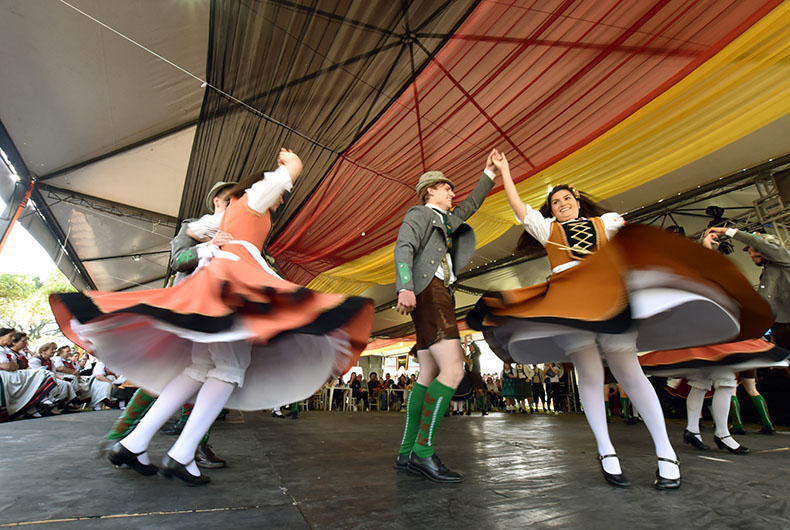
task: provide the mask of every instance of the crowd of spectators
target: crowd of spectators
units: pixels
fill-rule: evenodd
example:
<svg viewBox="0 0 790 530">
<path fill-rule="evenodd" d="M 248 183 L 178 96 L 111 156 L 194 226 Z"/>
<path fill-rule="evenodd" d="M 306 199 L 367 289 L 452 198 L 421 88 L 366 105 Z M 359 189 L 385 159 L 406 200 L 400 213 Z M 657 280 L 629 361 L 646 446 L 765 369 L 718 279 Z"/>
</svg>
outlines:
<svg viewBox="0 0 790 530">
<path fill-rule="evenodd" d="M 99 410 L 106 407 L 116 408 L 122 405 L 122 399 L 131 389 L 122 389 L 125 378 L 118 376 L 107 369 L 102 362 L 98 361 L 86 352 L 77 351 L 67 345 L 58 347 L 55 342 L 46 342 L 31 351 L 28 334 L 9 328 L 0 328 L 0 422 L 21 418 L 32 418 L 88 410 Z"/>
<path fill-rule="evenodd" d="M 560 382 L 565 372 L 563 366 L 550 364 L 543 365 L 513 365 L 505 364 L 501 374 L 492 373 L 482 374 L 485 385 L 482 410 L 480 401 L 470 399 L 464 402 L 461 408 L 467 414 L 476 411 L 498 411 L 510 413 L 549 412 L 559 413 L 564 411 L 566 399 L 562 399 Z M 398 374 L 394 379 L 390 372 L 381 377 L 373 370 L 366 378 L 363 373 L 353 371 L 346 375 L 347 381 L 342 377 L 327 383 L 324 388 L 326 399 L 332 399 L 331 410 L 344 410 L 344 403 L 351 410 L 405 411 L 409 392 L 416 381 L 417 374 Z M 503 393 L 503 380 L 506 387 Z"/>
</svg>

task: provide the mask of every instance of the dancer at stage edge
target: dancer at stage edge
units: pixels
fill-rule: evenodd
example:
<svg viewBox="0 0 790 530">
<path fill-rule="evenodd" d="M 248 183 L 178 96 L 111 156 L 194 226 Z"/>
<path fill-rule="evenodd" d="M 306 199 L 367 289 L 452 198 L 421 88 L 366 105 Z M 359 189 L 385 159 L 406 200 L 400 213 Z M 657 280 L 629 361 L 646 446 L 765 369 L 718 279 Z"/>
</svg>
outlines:
<svg viewBox="0 0 790 530">
<path fill-rule="evenodd" d="M 436 482 L 461 482 L 464 476 L 447 468 L 435 453 L 434 442 L 437 430 L 458 385 L 464 376 L 463 355 L 456 319 L 452 286 L 458 274 L 472 258 L 475 248 L 475 237 L 472 228 L 464 222 L 478 210 L 493 185 L 495 167 L 489 154 L 483 174 L 478 184 L 466 199 L 453 209 L 454 183 L 439 171 L 429 171 L 421 176 L 416 188 L 421 205 L 412 207 L 407 213 L 400 229 L 394 252 L 398 297 L 397 310 L 403 314 L 410 314 L 416 329 L 416 347 L 420 370 L 418 379 L 408 397 L 406 422 L 399 452 L 396 458 L 396 469 L 419 473 Z"/>
<path fill-rule="evenodd" d="M 749 454 L 749 449 L 739 444 L 732 436 L 728 427 L 730 399 L 737 385 L 736 372 L 763 367 L 788 367 L 787 358 L 790 352 L 761 339 L 752 339 L 733 343 L 666 351 L 655 351 L 639 357 L 639 361 L 646 373 L 664 377 L 685 378 L 670 392 L 675 395 L 686 398 L 687 414 L 687 425 L 683 435 L 683 442 L 701 450 L 708 450 L 709 446 L 705 444 L 699 429 L 699 422 L 704 400 L 709 390 L 713 387 L 712 410 L 715 431 L 714 440 L 718 448 L 739 455 Z"/>
<path fill-rule="evenodd" d="M 483 330 L 488 344 L 504 361 L 526 363 L 569 360 L 574 364 L 578 373 L 579 392 L 587 419 L 595 437 L 604 478 L 615 486 L 628 486 L 607 429 L 605 406 L 601 390 L 605 378 L 601 356 L 638 409 L 652 437 L 658 461 L 654 486 L 659 489 L 677 489 L 681 484 L 680 465 L 668 437 L 662 412 L 656 393 L 639 366 L 637 351 L 723 342 L 744 333 L 746 338 L 760 336 L 769 317 L 766 306 L 735 267 L 723 256 L 649 226 L 627 226 L 617 213 L 606 213 L 567 184 L 553 188 L 539 212 L 520 200 L 504 154 L 495 153 L 493 162 L 501 171 L 507 198 L 525 232 L 546 248 L 553 273 L 547 283 L 483 296 L 467 319 L 471 328 Z"/>
<path fill-rule="evenodd" d="M 162 461 L 160 473 L 195 486 L 208 483 L 210 478 L 201 474 L 193 460 L 198 443 L 224 407 L 242 410 L 257 410 L 307 398 L 329 378 L 347 372 L 366 345 L 373 320 L 373 300 L 314 292 L 278 277 L 260 254 L 271 227 L 270 211 L 282 203 L 282 195 L 302 171 L 302 162 L 295 153 L 283 149 L 279 154 L 277 170 L 248 176 L 230 190 L 231 202 L 218 228 L 235 238 L 220 249 L 213 245 L 200 246 L 198 270 L 174 288 L 118 293 L 98 292 L 55 294 L 50 297 L 51 307 L 64 334 L 102 359 L 109 366 L 159 396 L 132 433 L 113 446 L 108 457 L 116 466 L 126 465 L 145 475 L 156 471 L 147 454 L 148 444 L 161 427 L 184 403 L 194 399 L 194 408 L 183 430 Z"/>
<path fill-rule="evenodd" d="M 769 234 L 753 234 L 733 228 L 719 227 L 712 227 L 706 230 L 703 245 L 709 248 L 717 246 L 721 237 L 726 236 L 744 244 L 743 250 L 747 252 L 754 263 L 763 269 L 760 275 L 760 285 L 758 292 L 769 304 L 775 320 L 771 327 L 774 343 L 790 351 L 790 250 L 784 247 L 778 238 Z M 773 434 L 775 430 L 769 416 L 767 404 L 756 388 L 754 371 L 748 371 L 740 374 L 746 389 L 759 413 L 763 427 L 759 433 L 766 434 Z M 740 405 L 735 394 L 732 398 L 733 415 L 736 421 L 733 430 L 745 434 L 740 417 Z"/>
<path fill-rule="evenodd" d="M 231 234 L 219 230 L 219 225 L 230 200 L 229 191 L 236 183 L 220 181 L 214 184 L 206 197 L 205 206 L 213 212 L 198 219 L 187 219 L 182 222 L 179 232 L 170 242 L 170 268 L 176 272 L 173 283 L 177 285 L 192 273 L 198 265 L 196 246 L 203 241 L 210 241 L 219 248 L 232 240 Z M 100 446 L 100 451 L 105 454 L 116 441 L 126 437 L 133 430 L 156 399 L 156 396 L 139 387 L 122 413 L 113 425 Z M 226 461 L 215 454 L 209 442 L 210 430 L 199 443 L 195 456 L 195 461 L 199 468 L 221 468 L 226 466 Z M 182 406 L 180 417 L 174 425 L 161 431 L 165 434 L 180 434 L 192 410 L 192 404 L 187 403 Z"/>
</svg>

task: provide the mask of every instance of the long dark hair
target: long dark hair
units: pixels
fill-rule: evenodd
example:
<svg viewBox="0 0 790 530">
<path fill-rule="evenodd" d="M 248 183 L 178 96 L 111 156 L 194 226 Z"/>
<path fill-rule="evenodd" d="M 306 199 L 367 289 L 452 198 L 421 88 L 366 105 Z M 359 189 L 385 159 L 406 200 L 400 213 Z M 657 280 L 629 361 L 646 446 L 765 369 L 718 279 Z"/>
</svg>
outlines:
<svg viewBox="0 0 790 530">
<path fill-rule="evenodd" d="M 565 184 L 561 184 L 552 188 L 539 211 L 543 217 L 548 218 L 553 217 L 551 209 L 551 200 L 554 194 L 565 190 L 570 192 L 577 200 L 579 204 L 579 216 L 588 218 L 597 217 L 609 211 L 586 194 L 578 192 L 575 187 Z M 539 253 L 543 250 L 543 246 L 525 230 L 519 238 L 516 247 L 516 254 L 521 255 L 531 253 Z"/>
<path fill-rule="evenodd" d="M 242 179 L 228 191 L 228 199 L 237 198 L 241 198 L 247 189 L 257 182 L 264 179 L 265 171 L 258 171 Z"/>
</svg>

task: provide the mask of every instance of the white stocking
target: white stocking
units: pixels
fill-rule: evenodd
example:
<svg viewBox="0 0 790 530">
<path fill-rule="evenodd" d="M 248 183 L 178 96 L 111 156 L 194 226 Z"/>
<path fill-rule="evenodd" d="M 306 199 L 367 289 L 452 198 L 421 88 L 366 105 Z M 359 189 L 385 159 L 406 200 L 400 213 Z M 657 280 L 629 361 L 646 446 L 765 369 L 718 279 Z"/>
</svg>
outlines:
<svg viewBox="0 0 790 530">
<path fill-rule="evenodd" d="M 152 438 L 181 406 L 191 400 L 200 387 L 201 383 L 184 374 L 180 374 L 169 383 L 132 432 L 122 440 L 121 444 L 133 453 L 144 453 L 138 456 L 138 460 L 145 465 L 151 463 L 145 452 Z"/>
<path fill-rule="evenodd" d="M 702 438 L 700 434 L 699 422 L 706 392 L 707 391 L 702 389 L 691 387 L 686 401 L 687 415 L 687 425 L 686 429 L 693 434 L 698 440 L 702 441 Z"/>
<path fill-rule="evenodd" d="M 625 390 L 633 403 L 638 409 L 644 422 L 650 433 L 654 443 L 657 456 L 673 460 L 677 458 L 668 437 L 663 413 L 656 392 L 644 374 L 639 364 L 635 347 L 632 349 L 619 347 L 615 350 L 604 351 L 611 372 Z M 671 479 L 679 477 L 679 467 L 668 462 L 658 461 L 659 474 L 664 478 Z"/>
<path fill-rule="evenodd" d="M 615 449 L 611 442 L 607 426 L 605 405 L 601 391 L 604 379 L 604 372 L 597 346 L 589 346 L 568 354 L 578 373 L 578 388 L 585 415 L 596 440 L 598 452 L 601 456 L 616 453 Z M 605 458 L 601 463 L 607 472 L 616 475 L 622 473 L 618 458 Z"/>
<path fill-rule="evenodd" d="M 198 393 L 193 409 L 181 434 L 168 452 L 169 456 L 178 462 L 187 466 L 187 470 L 194 475 L 199 476 L 200 474 L 194 462 L 195 452 L 200 441 L 205 435 L 224 407 L 236 386 L 235 384 L 208 377 Z"/>
<path fill-rule="evenodd" d="M 739 445 L 730 435 L 728 428 L 729 414 L 730 409 L 732 392 L 730 387 L 716 387 L 714 393 L 712 400 L 712 412 L 715 425 L 715 436 L 721 439 L 723 443 L 735 450 Z"/>
</svg>

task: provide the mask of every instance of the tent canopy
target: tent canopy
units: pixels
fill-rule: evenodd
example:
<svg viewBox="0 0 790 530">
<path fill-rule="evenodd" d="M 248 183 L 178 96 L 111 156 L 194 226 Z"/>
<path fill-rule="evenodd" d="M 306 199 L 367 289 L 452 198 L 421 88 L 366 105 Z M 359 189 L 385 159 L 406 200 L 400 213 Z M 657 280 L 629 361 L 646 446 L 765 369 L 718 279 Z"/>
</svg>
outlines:
<svg viewBox="0 0 790 530">
<path fill-rule="evenodd" d="M 779 1 L 731 2 L 656 1 L 633 3 L 604 0 L 360 2 L 284 0 L 130 2 L 118 0 L 0 1 L 0 120 L 7 134 L 0 136 L 0 147 L 36 178 L 32 201 L 20 218 L 77 287 L 113 290 L 161 287 L 167 271 L 168 244 L 181 219 L 201 215 L 205 192 L 218 180 L 236 181 L 250 173 L 271 168 L 281 145 L 302 155 L 307 170 L 278 214 L 268 245 L 288 279 L 320 289 L 368 294 L 381 305 L 393 299 L 391 249 L 405 211 L 417 202 L 413 187 L 422 171 L 439 168 L 454 179 L 460 200 L 474 187 L 491 147 L 506 152 L 523 197 L 536 206 L 549 184 L 572 182 L 620 211 L 633 210 L 787 153 L 788 109 L 789 7 Z M 499 184 L 473 220 L 480 245 L 470 270 L 510 256 L 517 232 Z M 540 267 L 496 269 L 468 283 L 473 290 L 459 298 L 459 307 L 472 303 L 476 289 L 507 287 L 540 279 Z M 393 311 L 380 311 L 376 329 L 389 329 L 404 323 Z M 8 198 L 16 185 L 6 177 L 0 191 Z"/>
</svg>

